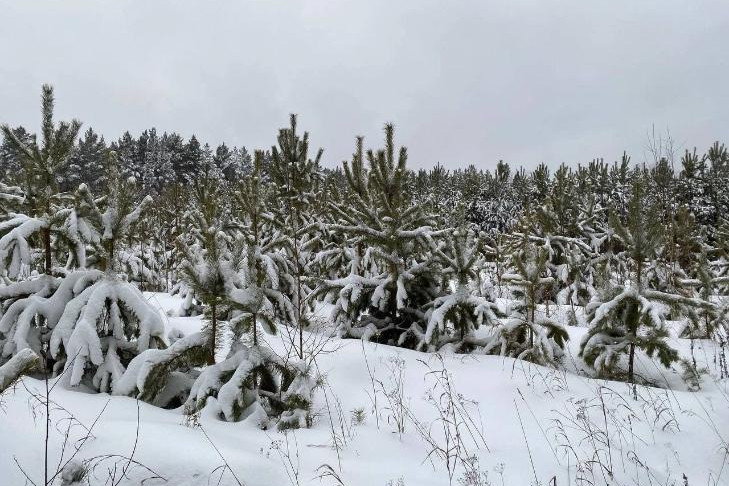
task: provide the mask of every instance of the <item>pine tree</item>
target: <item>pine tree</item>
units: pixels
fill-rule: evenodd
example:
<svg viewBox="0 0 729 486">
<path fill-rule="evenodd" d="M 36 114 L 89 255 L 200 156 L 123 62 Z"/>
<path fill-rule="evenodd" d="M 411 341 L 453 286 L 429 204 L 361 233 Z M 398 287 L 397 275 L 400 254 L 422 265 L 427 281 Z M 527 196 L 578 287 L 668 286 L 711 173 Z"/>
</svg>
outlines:
<svg viewBox="0 0 729 486">
<path fill-rule="evenodd" d="M 19 186 L 6 185 L 6 184 L 0 181 L 0 209 L 0 224 L 5 222 L 13 217 L 22 206 L 25 198 L 23 191 Z"/>
<path fill-rule="evenodd" d="M 166 144 L 159 137 L 155 129 L 150 129 L 144 137 L 140 137 L 140 145 L 144 142 L 142 156 L 141 175 L 144 188 L 147 193 L 158 194 L 166 187 L 170 186 L 175 180 L 174 166 L 171 152 L 167 150 Z"/>
<path fill-rule="evenodd" d="M 562 182 L 557 185 L 544 206 L 538 207 L 532 215 L 525 217 L 522 231 L 513 233 L 518 246 L 526 238 L 532 243 L 544 248 L 548 256 L 547 268 L 555 283 L 550 294 L 544 296 L 547 302 L 556 300 L 561 304 L 573 303 L 582 306 L 589 297 L 590 292 L 583 278 L 583 267 L 592 257 L 592 249 L 588 242 L 587 235 L 583 234 L 578 223 L 578 208 L 568 208 L 559 191 L 566 190 L 567 183 Z"/>
<path fill-rule="evenodd" d="M 407 152 L 403 146 L 396 155 L 394 139 L 394 127 L 389 124 L 385 126 L 385 147 L 377 151 L 368 150 L 366 157 L 370 170 L 364 168 L 363 138 L 357 138 L 357 148 L 351 164 L 344 163 L 348 189 L 343 202 L 331 206 L 336 222 L 329 227 L 348 239 L 349 263 L 346 276 L 337 279 L 325 280 L 317 291 L 336 301 L 332 319 L 339 324 L 340 334 L 410 347 L 417 346 L 417 341 L 412 337 L 424 331 L 422 308 L 437 296 L 439 285 L 433 273 L 434 265 L 430 252 L 432 240 L 440 235 L 432 229 L 433 218 L 419 205 L 412 204 L 405 189 Z M 411 326 L 418 326 L 419 330 L 410 333 Z"/>
<path fill-rule="evenodd" d="M 500 160 L 493 175 L 489 173 L 486 174 L 484 187 L 477 199 L 466 209 L 466 218 L 468 222 L 476 225 L 481 230 L 491 234 L 508 232 L 514 228 L 522 208 L 521 202 L 513 188 L 510 168 L 508 164 Z"/>
<path fill-rule="evenodd" d="M 291 322 L 294 310 L 287 296 L 279 288 L 280 274 L 287 272 L 288 261 L 280 250 L 286 239 L 275 231 L 271 231 L 274 215 L 266 209 L 266 194 L 261 182 L 261 168 L 264 156 L 260 151 L 256 153 L 253 175 L 239 185 L 236 195 L 236 206 L 241 214 L 240 245 L 226 256 L 225 304 L 230 310 L 230 324 L 233 331 L 233 339 L 228 356 L 222 361 L 205 368 L 194 381 L 184 403 L 188 412 L 198 410 L 213 402 L 221 418 L 228 421 L 248 420 L 263 428 L 267 428 L 271 419 L 275 419 L 280 429 L 308 426 L 312 423 L 311 402 L 315 384 L 310 375 L 309 367 L 303 362 L 296 362 L 277 355 L 259 341 L 258 327 L 274 334 L 278 322 Z M 195 361 L 200 345 L 200 338 L 194 334 L 177 341 L 169 351 L 157 352 L 151 358 L 152 366 L 139 365 L 144 374 L 136 382 L 145 384 L 137 390 L 144 396 L 158 398 L 169 394 L 162 391 L 168 381 L 165 377 L 175 367 L 189 368 Z M 247 333 L 253 339 L 250 345 L 243 342 L 241 337 Z M 135 387 L 129 386 L 125 390 L 133 392 Z"/>
<path fill-rule="evenodd" d="M 109 194 L 96 200 L 85 185 L 79 186 L 73 207 L 66 210 L 65 230 L 68 238 L 80 244 L 75 259 L 80 266 L 90 265 L 98 268 L 67 271 L 57 278 L 49 275 L 4 287 L 5 310 L 0 321 L 0 340 L 5 358 L 29 348 L 42 356 L 47 370 L 70 369 L 67 380 L 73 387 L 83 382 L 99 390 L 109 391 L 114 381 L 124 372 L 124 367 L 136 353 L 162 345 L 163 324 L 157 312 L 135 287 L 117 274 L 116 257 L 118 245 L 143 208 L 151 202 L 148 198 L 136 207 L 132 200 L 134 192 L 115 176 L 113 161 L 110 165 Z M 87 245 L 91 251 L 91 258 L 85 259 Z"/>
<path fill-rule="evenodd" d="M 633 195 L 629 204 L 627 217 L 624 224 L 613 212 L 610 219 L 611 226 L 623 247 L 623 256 L 628 260 L 631 276 L 627 282 L 612 282 L 586 308 L 590 329 L 581 342 L 580 356 L 601 374 L 619 376 L 625 369 L 620 357 L 627 354 L 627 381 L 635 383 L 635 362 L 637 350 L 642 350 L 649 356 L 656 356 L 665 367 L 678 359 L 678 353 L 666 343 L 669 334 L 665 324 L 666 314 L 670 306 L 699 304 L 681 296 L 649 289 L 645 276 L 646 266 L 657 256 L 662 245 L 659 214 L 655 206 L 648 206 L 642 182 L 638 181 L 634 184 Z"/>
<path fill-rule="evenodd" d="M 554 278 L 547 274 L 548 251 L 544 248 L 527 243 L 523 247 L 513 258 L 513 265 L 516 272 L 504 276 L 504 280 L 513 288 L 517 297 L 521 299 L 521 303 L 514 308 L 512 313 L 498 329 L 489 343 L 485 346 L 484 351 L 488 353 L 496 353 L 541 364 L 555 364 L 561 357 L 564 346 L 569 337 L 563 326 L 551 319 L 537 316 L 537 306 L 543 295 L 554 283 Z"/>
<path fill-rule="evenodd" d="M 116 142 L 112 142 L 109 148 L 116 152 L 119 163 L 119 169 L 121 177 L 125 179 L 133 178 L 137 181 L 142 181 L 142 169 L 138 164 L 139 162 L 136 157 L 137 147 L 137 143 L 127 130 Z"/>
<path fill-rule="evenodd" d="M 75 211 L 79 236 L 94 249 L 94 258 L 88 261 L 96 269 L 75 271 L 66 276 L 60 287 L 49 300 L 47 307 L 60 306 L 63 312 L 52 327 L 49 346 L 51 355 L 56 361 L 56 368 L 63 366 L 70 369 L 69 384 L 75 386 L 87 380 L 86 384 L 100 391 L 111 391 L 115 383 L 123 374 L 127 365 L 135 355 L 146 350 L 165 346 L 163 337 L 164 325 L 157 311 L 134 285 L 119 276 L 119 250 L 132 226 L 152 200 L 148 195 L 137 205 L 134 200 L 135 193 L 132 183 L 119 177 L 116 154 L 111 151 L 107 157 L 107 175 L 108 185 L 106 197 L 95 199 L 88 188 L 83 184 L 79 187 Z M 20 316 L 21 322 L 32 307 L 32 303 Z M 65 308 L 61 303 L 68 298 Z"/>
<path fill-rule="evenodd" d="M 715 142 L 709 149 L 706 155 L 709 162 L 708 175 L 708 183 L 706 189 L 706 195 L 710 202 L 709 219 L 712 224 L 718 225 L 721 217 L 729 213 L 729 195 L 726 190 L 726 185 L 729 181 L 729 151 L 723 143 Z"/>
<path fill-rule="evenodd" d="M 689 306 L 682 306 L 686 316 L 686 324 L 679 335 L 683 337 L 692 339 L 711 339 L 717 337 L 717 333 L 723 330 L 723 322 L 725 322 L 727 310 L 713 303 L 714 296 L 721 293 L 720 287 L 723 280 L 721 277 L 717 278 L 711 268 L 711 264 L 705 251 L 701 251 L 696 259 L 691 264 L 692 278 L 685 278 L 680 281 L 683 288 L 691 289 L 694 298 L 699 305 Z"/>
<path fill-rule="evenodd" d="M 458 229 L 445 238 L 444 244 L 434 247 L 434 257 L 439 264 L 442 277 L 442 294 L 433 300 L 427 307 L 425 318 L 427 322 L 424 335 L 418 335 L 420 342 L 416 349 L 438 349 L 445 345 L 459 352 L 468 352 L 481 343 L 473 334 L 482 325 L 496 327 L 499 323 L 497 315 L 499 311 L 495 303 L 478 295 L 478 273 L 483 266 L 484 259 L 482 242 L 471 232 L 464 229 Z M 418 328 L 412 327 L 413 332 Z"/>
<path fill-rule="evenodd" d="M 66 291 L 55 296 L 63 282 L 62 278 L 53 275 L 54 240 L 68 235 L 71 198 L 58 192 L 58 178 L 72 151 L 80 125 L 79 121 L 53 123 L 54 98 L 52 86 L 44 85 L 42 91 L 42 141 L 39 146 L 35 137 L 21 137 L 21 132 L 12 130 L 6 125 L 0 127 L 8 144 L 21 157 L 22 169 L 18 182 L 21 187 L 3 185 L 1 200 L 10 202 L 7 208 L 11 210 L 0 224 L 0 271 L 8 285 L 0 288 L 0 362 L 25 349 L 31 349 L 42 357 L 46 371 L 54 364 L 47 348 L 49 335 L 69 298 Z M 25 279 L 40 256 L 42 263 L 38 266 L 44 271 L 41 276 Z M 73 250 L 83 255 L 83 247 L 77 247 Z"/>
<path fill-rule="evenodd" d="M 236 314 L 231 322 L 235 335 L 239 337 L 246 332 L 250 333 L 253 346 L 259 346 L 258 328 L 261 327 L 270 334 L 275 334 L 278 322 L 294 322 L 295 316 L 294 307 L 287 295 L 283 292 L 280 275 L 287 272 L 288 263 L 283 253 L 279 251 L 284 245 L 286 239 L 273 228 L 274 213 L 269 210 L 267 200 L 267 190 L 261 179 L 263 152 L 256 151 L 253 172 L 249 178 L 239 184 L 236 196 L 236 205 L 242 217 L 243 231 L 243 252 L 237 277 L 228 293 L 231 307 Z"/>
<path fill-rule="evenodd" d="M 30 265 L 27 239 L 39 232 L 44 254 L 43 270 L 45 274 L 51 274 L 53 262 L 52 257 L 53 251 L 51 239 L 52 232 L 63 229 L 58 226 L 63 220 L 62 198 L 59 194 L 58 179 L 61 169 L 65 166 L 72 151 L 81 123 L 76 120 L 54 124 L 53 116 L 54 102 L 53 88 L 49 85 L 44 85 L 42 89 L 42 143 L 40 147 L 33 138 L 28 145 L 17 136 L 15 132 L 6 125 L 0 127 L 6 139 L 21 155 L 23 164 L 25 199 L 24 215 L 20 215 L 4 225 L 2 230 L 4 234 L 0 240 L 0 265 L 7 265 L 7 260 L 13 255 L 19 255 L 23 264 Z"/>
<path fill-rule="evenodd" d="M 250 174 L 251 170 L 251 157 L 245 147 L 230 149 L 223 143 L 216 148 L 214 158 L 216 165 L 223 175 L 226 182 L 233 184 L 240 182 L 245 175 Z"/>
<path fill-rule="evenodd" d="M 227 280 L 231 272 L 229 267 L 231 239 L 227 227 L 228 212 L 222 203 L 222 195 L 220 191 L 220 181 L 211 157 L 205 159 L 199 177 L 194 181 L 193 188 L 194 205 L 192 209 L 187 215 L 191 228 L 192 242 L 186 242 L 182 237 L 178 238 L 180 250 L 183 256 L 179 269 L 182 278 L 205 307 L 206 321 L 206 332 L 208 339 L 209 363 L 214 363 L 222 332 L 221 318 L 227 314 L 225 300 Z"/>
<path fill-rule="evenodd" d="M 175 157 L 173 160 L 173 168 L 177 183 L 185 183 L 193 179 L 198 173 L 199 164 L 203 156 L 203 147 L 194 134 L 185 145 L 179 158 Z"/>
<path fill-rule="evenodd" d="M 317 216 L 314 212 L 316 199 L 320 196 L 319 185 L 321 177 L 319 166 L 323 150 L 319 149 L 314 159 L 309 157 L 309 135 L 306 131 L 301 137 L 297 132 L 297 115 L 290 115 L 290 128 L 280 129 L 278 137 L 278 145 L 272 148 L 272 162 L 268 169 L 274 188 L 272 195 L 276 203 L 277 222 L 281 235 L 285 237 L 285 250 L 288 256 L 289 264 L 288 276 L 290 280 L 288 295 L 294 310 L 292 325 L 297 331 L 299 342 L 295 345 L 300 359 L 304 359 L 304 329 L 310 325 L 310 307 L 313 303 L 311 297 L 314 286 L 307 275 L 307 268 L 320 248 Z"/>
<path fill-rule="evenodd" d="M 715 242 L 713 246 L 711 266 L 712 266 L 718 280 L 717 283 L 725 295 L 729 292 L 729 218 L 724 217 L 715 233 Z"/>
</svg>

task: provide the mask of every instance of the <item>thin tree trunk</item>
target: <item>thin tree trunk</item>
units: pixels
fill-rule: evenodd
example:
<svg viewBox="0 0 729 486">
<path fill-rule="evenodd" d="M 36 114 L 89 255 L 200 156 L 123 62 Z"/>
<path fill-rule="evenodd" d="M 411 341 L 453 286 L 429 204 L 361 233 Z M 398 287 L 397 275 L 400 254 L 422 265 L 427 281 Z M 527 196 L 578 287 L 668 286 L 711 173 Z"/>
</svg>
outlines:
<svg viewBox="0 0 729 486">
<path fill-rule="evenodd" d="M 44 453 L 44 485 L 50 485 L 48 477 L 49 473 L 49 466 L 48 461 L 49 449 L 50 417 L 50 397 L 48 361 L 46 357 L 48 350 L 46 349 L 44 353 L 45 368 L 46 368 L 44 377 L 45 385 L 45 430 Z"/>
<path fill-rule="evenodd" d="M 535 298 L 535 293 L 532 285 L 531 284 L 526 292 L 527 298 L 527 318 L 529 322 L 528 328 L 529 330 L 529 347 L 532 348 L 534 347 L 534 335 L 533 328 L 535 321 L 535 309 L 536 305 Z"/>
<path fill-rule="evenodd" d="M 42 231 L 42 236 L 45 254 L 45 265 L 44 272 L 49 275 L 52 273 L 52 252 L 51 243 L 50 228 L 44 228 Z"/>
<path fill-rule="evenodd" d="M 211 365 L 215 364 L 216 341 L 217 331 L 217 327 L 216 304 L 214 299 L 211 305 L 211 314 L 212 312 L 211 320 L 210 353 L 209 360 L 209 364 Z"/>
<path fill-rule="evenodd" d="M 106 270 L 110 272 L 114 269 L 113 263 L 114 261 L 115 243 L 113 238 L 108 240 L 108 250 Z"/>
<path fill-rule="evenodd" d="M 141 265 L 140 286 L 141 290 L 143 291 L 145 290 L 144 259 L 144 237 L 140 237 L 140 254 L 141 252 L 140 259 Z"/>
<path fill-rule="evenodd" d="M 629 352 L 628 375 L 628 382 L 634 384 L 634 366 L 635 348 L 635 344 L 631 342 L 630 345 Z"/>
</svg>

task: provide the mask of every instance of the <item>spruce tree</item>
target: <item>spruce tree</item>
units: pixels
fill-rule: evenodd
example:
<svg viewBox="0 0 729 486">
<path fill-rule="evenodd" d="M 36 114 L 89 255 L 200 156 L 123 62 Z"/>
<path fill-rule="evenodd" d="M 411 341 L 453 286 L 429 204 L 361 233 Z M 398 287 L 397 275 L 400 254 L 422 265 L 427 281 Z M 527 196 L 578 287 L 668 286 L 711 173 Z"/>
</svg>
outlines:
<svg viewBox="0 0 729 486">
<path fill-rule="evenodd" d="M 103 136 L 99 136 L 92 128 L 88 128 L 83 137 L 79 139 L 66 167 L 62 178 L 61 189 L 65 191 L 73 191 L 83 182 L 94 192 L 99 192 L 106 188 L 106 152 L 107 148 Z"/>
</svg>

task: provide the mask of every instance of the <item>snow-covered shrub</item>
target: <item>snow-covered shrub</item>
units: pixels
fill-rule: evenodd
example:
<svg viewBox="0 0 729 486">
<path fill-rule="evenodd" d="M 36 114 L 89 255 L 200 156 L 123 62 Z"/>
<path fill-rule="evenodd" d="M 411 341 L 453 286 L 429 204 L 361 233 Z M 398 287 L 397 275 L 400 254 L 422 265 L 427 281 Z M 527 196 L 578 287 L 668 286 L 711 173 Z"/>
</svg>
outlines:
<svg viewBox="0 0 729 486">
<path fill-rule="evenodd" d="M 141 400 L 149 402 L 162 407 L 178 406 L 184 403 L 187 399 L 194 380 L 194 368 L 205 365 L 209 357 L 207 337 L 202 333 L 195 333 L 176 340 L 171 346 L 165 349 L 149 349 L 139 354 L 130 362 L 122 376 L 114 383 L 113 394 L 120 395 L 135 396 Z"/>
<path fill-rule="evenodd" d="M 178 280 L 173 286 L 170 292 L 171 295 L 181 296 L 182 302 L 178 311 L 177 310 L 177 315 L 182 317 L 195 316 L 199 315 L 203 313 L 203 306 L 201 301 L 196 296 L 192 288 L 183 280 Z"/>
<path fill-rule="evenodd" d="M 250 420 L 264 428 L 268 426 L 269 418 L 275 418 L 280 429 L 303 427 L 309 426 L 312 420 L 311 407 L 312 394 L 316 384 L 307 368 L 300 362 L 288 362 L 265 347 L 247 347 L 240 345 L 225 361 L 204 368 L 193 385 L 187 404 L 189 410 L 200 410 L 208 404 L 211 397 L 215 398 L 216 410 L 221 418 L 228 421 Z"/>
<path fill-rule="evenodd" d="M 40 359 L 37 354 L 29 349 L 25 349 L 18 353 L 6 363 L 0 367 L 0 394 L 8 388 L 23 375 L 39 367 L 40 363 Z"/>
<path fill-rule="evenodd" d="M 96 271 L 77 271 L 70 275 L 77 278 L 73 289 L 74 297 L 67 302 L 62 315 L 51 332 L 50 351 L 52 357 L 71 369 L 69 381 L 72 386 L 79 385 L 85 376 L 89 378 L 89 384 L 99 391 L 110 391 L 114 383 L 124 372 L 126 366 L 134 356 L 146 350 L 165 346 L 164 339 L 164 325 L 158 311 L 149 303 L 135 286 L 113 275 Z"/>
</svg>

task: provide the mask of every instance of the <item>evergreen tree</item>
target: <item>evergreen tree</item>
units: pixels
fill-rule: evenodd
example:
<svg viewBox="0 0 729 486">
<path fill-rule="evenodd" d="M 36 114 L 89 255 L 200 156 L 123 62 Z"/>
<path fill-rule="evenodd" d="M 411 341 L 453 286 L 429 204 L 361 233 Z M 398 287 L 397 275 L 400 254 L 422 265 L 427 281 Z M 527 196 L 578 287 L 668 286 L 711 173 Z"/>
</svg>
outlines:
<svg viewBox="0 0 729 486">
<path fill-rule="evenodd" d="M 166 154 L 168 154 L 172 172 L 168 174 L 163 183 L 164 188 L 173 183 L 184 184 L 189 182 L 193 173 L 192 169 L 199 160 L 201 154 L 197 152 L 194 153 L 194 163 L 186 158 L 188 154 L 186 145 L 182 136 L 174 132 L 170 133 L 165 132 L 159 140 Z M 199 144 L 195 138 L 194 146 L 199 149 Z"/>
<path fill-rule="evenodd" d="M 79 186 L 76 210 L 79 234 L 94 250 L 94 258 L 88 260 L 95 270 L 78 270 L 69 274 L 49 301 L 56 301 L 47 306 L 60 305 L 63 299 L 70 297 L 52 330 L 50 338 L 50 354 L 55 359 L 57 370 L 62 366 L 70 369 L 69 384 L 75 386 L 83 382 L 100 391 L 111 391 L 115 383 L 123 374 L 127 365 L 135 355 L 146 350 L 166 346 L 163 339 L 164 325 L 156 310 L 135 286 L 119 275 L 119 251 L 129 230 L 152 200 L 148 195 L 139 205 L 134 202 L 135 192 L 131 183 L 119 177 L 115 152 L 107 156 L 107 172 L 108 186 L 106 198 L 95 199 L 86 185 Z M 19 317 L 21 322 L 33 307 L 32 302 Z"/>
<path fill-rule="evenodd" d="M 348 189 L 343 202 L 331 205 L 336 223 L 329 226 L 348 239 L 351 255 L 346 276 L 324 281 L 317 291 L 336 301 L 332 319 L 339 324 L 340 334 L 410 347 L 418 345 L 414 336 L 424 332 L 422 308 L 437 296 L 439 283 L 434 274 L 435 266 L 430 254 L 432 240 L 440 235 L 431 226 L 433 220 L 420 205 L 412 204 L 405 189 L 407 152 L 403 146 L 396 155 L 394 139 L 394 126 L 387 124 L 385 128 L 385 148 L 375 151 L 369 150 L 366 155 L 369 170 L 364 167 L 365 158 L 362 147 L 362 138 L 357 138 L 357 148 L 351 163 L 344 166 Z M 411 331 L 412 325 L 418 328 Z"/>
<path fill-rule="evenodd" d="M 23 264 L 30 265 L 27 239 L 33 235 L 39 233 L 44 253 L 43 269 L 46 274 L 51 274 L 53 249 L 51 239 L 51 233 L 56 230 L 60 230 L 59 223 L 63 221 L 63 200 L 58 190 L 58 177 L 62 168 L 66 165 L 73 148 L 81 123 L 76 120 L 55 124 L 53 118 L 54 100 L 53 89 L 49 84 L 42 87 L 42 143 L 40 147 L 33 139 L 29 145 L 16 136 L 15 132 L 6 125 L 0 127 L 7 141 L 21 154 L 23 163 L 25 199 L 24 216 L 19 216 L 3 226 L 4 235 L 0 240 L 0 265 L 7 265 L 7 259 L 13 255 L 19 255 Z"/>
<path fill-rule="evenodd" d="M 624 257 L 628 260 L 631 273 L 630 280 L 623 282 L 613 282 L 586 308 L 590 329 L 581 342 L 580 356 L 601 374 L 617 376 L 624 372 L 629 383 L 635 383 L 635 362 L 637 350 L 642 350 L 649 356 L 656 356 L 665 367 L 678 359 L 678 353 L 666 343 L 669 334 L 665 324 L 666 314 L 670 306 L 691 303 L 680 296 L 649 289 L 645 277 L 646 266 L 657 256 L 663 242 L 661 237 L 659 213 L 656 207 L 646 204 L 646 195 L 641 182 L 636 182 L 625 222 L 621 222 L 615 214 L 611 214 L 611 226 L 622 244 Z M 620 358 L 627 354 L 627 365 Z"/>
<path fill-rule="evenodd" d="M 191 180 L 199 171 L 199 164 L 203 156 L 203 147 L 194 134 L 185 145 L 180 158 L 173 159 L 173 168 L 177 183 L 185 183 Z"/>
<path fill-rule="evenodd" d="M 158 194 L 166 187 L 170 186 L 175 181 L 175 175 L 172 155 L 167 149 L 164 143 L 157 134 L 155 129 L 151 129 L 142 137 L 140 137 L 140 145 L 144 139 L 144 150 L 141 176 L 144 189 L 148 193 Z"/>
<path fill-rule="evenodd" d="M 233 184 L 238 183 L 246 175 L 250 174 L 251 170 L 251 157 L 245 147 L 230 149 L 223 143 L 216 148 L 214 157 L 215 163 L 222 174 L 226 182 Z"/>
<path fill-rule="evenodd" d="M 105 165 L 107 148 L 103 136 L 100 137 L 92 128 L 88 128 L 83 137 L 78 140 L 78 143 L 70 158 L 62 179 L 61 185 L 61 189 L 65 191 L 71 191 L 76 189 L 80 183 L 84 183 L 93 191 L 98 191 L 106 187 L 106 169 Z"/>
<path fill-rule="evenodd" d="M 18 150 L 16 141 L 3 132 L 3 142 L 0 146 L 0 174 L 4 181 L 18 184 L 20 181 L 19 176 L 22 172 L 24 165 L 22 152 Z M 24 127 L 20 126 L 10 130 L 14 133 L 12 137 L 26 146 L 32 146 L 35 142 L 35 136 L 27 132 Z"/>
<path fill-rule="evenodd" d="M 482 325 L 496 327 L 499 323 L 497 315 L 500 311 L 492 301 L 478 295 L 478 273 L 483 266 L 484 257 L 482 244 L 473 233 L 460 228 L 444 239 L 444 244 L 434 247 L 434 257 L 439 264 L 442 277 L 442 294 L 433 300 L 427 307 L 425 318 L 427 322 L 424 335 L 416 336 L 421 340 L 416 349 L 438 349 L 445 345 L 459 352 L 468 352 L 481 343 L 473 334 Z"/>
<path fill-rule="evenodd" d="M 215 168 L 211 158 L 203 165 L 200 177 L 194 182 L 193 191 L 194 205 L 187 215 L 192 235 L 192 243 L 179 239 L 180 250 L 183 255 L 179 270 L 182 278 L 205 307 L 206 327 L 210 364 L 215 363 L 215 353 L 219 346 L 222 329 L 221 317 L 227 316 L 225 301 L 227 280 L 231 274 L 230 263 L 230 249 L 231 239 L 227 231 L 228 212 L 222 204 L 219 181 L 215 174 Z"/>
<path fill-rule="evenodd" d="M 209 261 L 201 265 L 208 271 L 212 266 L 221 278 L 216 279 L 216 300 L 220 291 L 226 292 L 220 302 L 229 310 L 233 339 L 228 356 L 220 362 L 204 368 L 190 387 L 175 385 L 169 377 L 172 372 L 188 376 L 192 367 L 199 363 L 203 346 L 207 349 L 209 340 L 204 333 L 187 336 L 177 341 L 167 350 L 150 352 L 143 362 L 138 360 L 128 368 L 138 370 L 121 381 L 124 386 L 118 387 L 117 393 L 140 396 L 144 399 L 169 406 L 177 403 L 169 398 L 183 396 L 187 413 L 199 410 L 213 401 L 221 418 L 228 421 L 248 420 L 263 428 L 267 428 L 272 418 L 276 420 L 280 429 L 308 426 L 312 423 L 311 402 L 315 383 L 311 378 L 308 366 L 277 355 L 259 341 L 258 326 L 273 334 L 279 321 L 290 322 L 293 316 L 293 308 L 287 296 L 279 290 L 279 274 L 287 271 L 288 262 L 279 248 L 285 241 L 274 231 L 267 235 L 274 215 L 265 209 L 266 195 L 260 177 L 263 153 L 257 152 L 253 175 L 239 186 L 236 201 L 242 217 L 239 233 L 243 238 L 233 251 L 226 252 L 223 262 L 213 264 Z M 241 338 L 246 332 L 252 337 L 252 345 L 245 344 Z"/>
<path fill-rule="evenodd" d="M 561 358 L 564 346 L 569 337 L 564 327 L 555 321 L 545 317 L 537 317 L 537 306 L 542 294 L 548 291 L 554 283 L 554 278 L 548 275 L 547 268 L 548 250 L 527 243 L 513 258 L 513 265 L 516 272 L 504 276 L 504 280 L 514 289 L 515 295 L 522 300 L 513 310 L 511 314 L 497 330 L 491 341 L 484 348 L 485 353 L 493 352 L 541 364 L 553 364 Z"/>
<path fill-rule="evenodd" d="M 710 202 L 709 217 L 710 224 L 718 225 L 720 218 L 729 213 L 729 195 L 726 190 L 726 186 L 729 181 L 729 150 L 722 144 L 715 142 L 709 149 L 706 155 L 709 162 L 708 175 L 708 183 L 706 187 L 706 195 Z"/>
<path fill-rule="evenodd" d="M 477 200 L 467 208 L 467 221 L 476 225 L 479 229 L 488 233 L 502 233 L 510 231 L 514 228 L 522 208 L 516 193 L 513 189 L 510 166 L 500 160 L 493 175 L 487 173 L 485 186 Z"/>
<path fill-rule="evenodd" d="M 282 291 L 280 274 L 287 272 L 288 262 L 279 249 L 284 245 L 284 237 L 277 231 L 272 231 L 274 215 L 267 206 L 267 192 L 261 181 L 263 154 L 260 150 L 255 155 L 253 174 L 239 185 L 236 195 L 236 204 L 242 217 L 243 254 L 238 267 L 238 274 L 227 295 L 235 315 L 231 323 L 237 337 L 249 332 L 253 346 L 259 346 L 258 329 L 260 325 L 268 333 L 275 334 L 278 321 L 294 322 L 295 318 L 294 308 L 288 296 Z"/>
<path fill-rule="evenodd" d="M 24 201 L 24 194 L 20 187 L 16 186 L 7 185 L 0 181 L 0 209 L 0 223 L 3 223 L 13 216 L 17 210 L 21 207 Z"/>
<path fill-rule="evenodd" d="M 298 355 L 301 360 L 304 356 L 304 329 L 310 325 L 310 315 L 311 297 L 314 285 L 307 274 L 307 268 L 320 248 L 319 241 L 317 214 L 314 213 L 315 203 L 320 194 L 319 185 L 321 174 L 319 169 L 320 161 L 323 151 L 319 149 L 314 159 L 309 157 L 309 135 L 306 131 L 301 137 L 297 132 L 297 117 L 291 114 L 289 128 L 281 129 L 278 136 L 278 145 L 272 148 L 272 162 L 269 167 L 269 172 L 274 188 L 272 195 L 276 203 L 277 223 L 280 233 L 285 239 L 284 249 L 288 255 L 289 267 L 286 277 L 290 280 L 287 293 L 294 309 L 292 325 L 298 331 Z"/>
<path fill-rule="evenodd" d="M 137 143 L 128 131 L 115 142 L 110 145 L 110 149 L 116 152 L 119 163 L 119 169 L 121 177 L 128 179 L 131 177 L 138 181 L 142 181 L 142 170 L 136 157 Z"/>
</svg>

